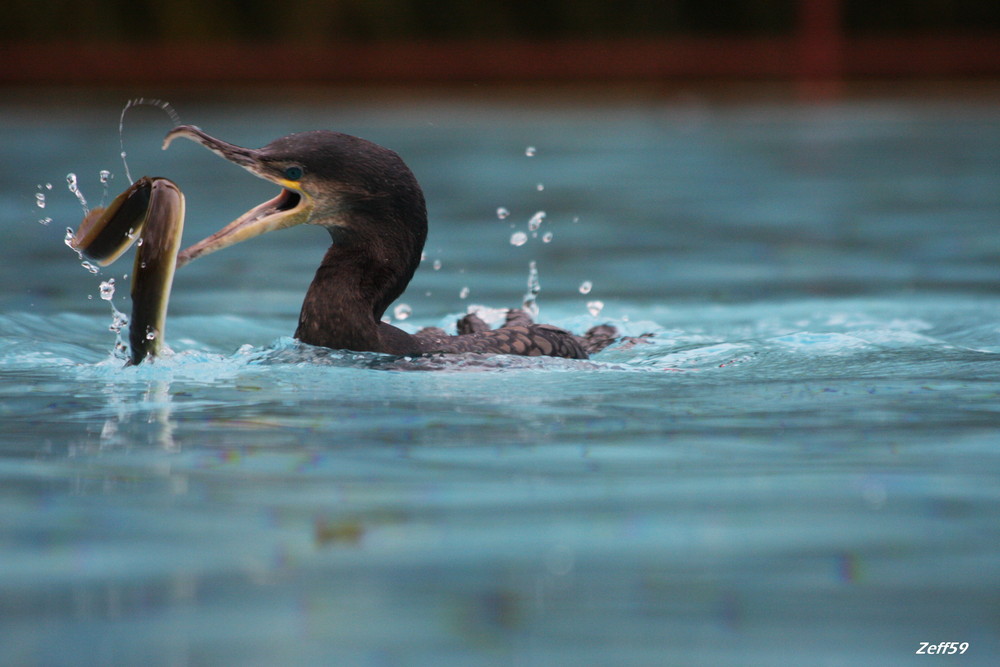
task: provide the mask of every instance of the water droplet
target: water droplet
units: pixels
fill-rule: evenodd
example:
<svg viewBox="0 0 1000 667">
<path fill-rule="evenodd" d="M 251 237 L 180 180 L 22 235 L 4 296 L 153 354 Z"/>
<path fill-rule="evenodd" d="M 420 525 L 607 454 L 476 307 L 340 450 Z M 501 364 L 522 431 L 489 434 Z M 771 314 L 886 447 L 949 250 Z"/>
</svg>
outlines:
<svg viewBox="0 0 1000 667">
<path fill-rule="evenodd" d="M 600 314 L 604 306 L 603 302 L 598 300 L 587 302 L 587 308 L 591 315 L 591 316 L 596 317 Z"/>
<path fill-rule="evenodd" d="M 140 248 L 143 244 L 144 239 L 140 237 L 136 242 L 136 246 Z"/>
<path fill-rule="evenodd" d="M 52 185 L 52 184 L 47 182 L 45 185 L 45 187 L 46 189 L 51 191 L 53 186 Z"/>
<path fill-rule="evenodd" d="M 38 220 L 39 223 L 43 225 L 48 225 L 53 221 L 51 217 L 43 217 Z"/>
<path fill-rule="evenodd" d="M 579 216 L 574 216 L 572 220 L 572 223 L 575 224 L 579 222 Z"/>
<path fill-rule="evenodd" d="M 99 173 L 100 182 L 105 185 L 107 185 L 112 176 L 110 170 L 101 170 Z"/>
<path fill-rule="evenodd" d="M 528 290 L 524 296 L 523 303 L 523 309 L 533 318 L 538 317 L 539 308 L 537 304 L 537 297 L 541 290 L 536 263 L 533 259 L 529 264 L 529 272 L 527 284 Z"/>
<path fill-rule="evenodd" d="M 92 274 L 97 274 L 100 270 L 98 266 L 93 264 L 88 261 L 82 261 L 81 266 L 87 270 Z"/>
<path fill-rule="evenodd" d="M 102 299 L 108 301 L 112 300 L 115 292 L 115 282 L 114 278 L 110 278 L 109 280 L 101 283 L 100 286 L 100 295 Z"/>
<path fill-rule="evenodd" d="M 440 259 L 435 259 L 432 266 L 433 270 L 437 271 L 441 269 L 442 265 L 442 263 Z"/>
<path fill-rule="evenodd" d="M 46 197 L 44 193 L 40 192 L 35 194 L 37 207 L 45 209 L 46 204 Z"/>
<path fill-rule="evenodd" d="M 506 219 L 510 215 L 510 211 L 504 207 L 498 207 L 496 211 L 497 217 L 501 220 Z"/>
<path fill-rule="evenodd" d="M 151 341 L 155 339 L 157 337 L 157 333 L 155 329 L 149 328 L 145 336 L 146 339 Z"/>
<path fill-rule="evenodd" d="M 537 211 L 531 218 L 528 223 L 528 227 L 529 231 L 536 231 L 541 226 L 547 214 L 543 211 Z"/>
<path fill-rule="evenodd" d="M 535 147 L 533 146 L 528 146 L 525 150 L 525 155 L 529 157 L 531 157 L 535 156 L 537 151 Z"/>
<path fill-rule="evenodd" d="M 536 185 L 536 190 L 540 192 L 544 190 L 545 188 L 544 184 L 540 182 Z"/>
<path fill-rule="evenodd" d="M 128 317 L 123 313 L 113 308 L 113 315 L 111 324 L 109 326 L 109 330 L 114 333 L 120 333 L 123 328 L 128 324 Z"/>
<path fill-rule="evenodd" d="M 460 290 L 459 297 L 462 299 L 466 299 L 469 295 L 470 291 L 469 287 L 465 286 Z"/>
<path fill-rule="evenodd" d="M 553 233 L 550 231 L 545 233 L 542 237 L 542 241 L 545 243 L 549 243 L 552 241 L 553 237 Z"/>
<path fill-rule="evenodd" d="M 408 318 L 412 313 L 412 308 L 408 305 L 404 303 L 396 305 L 393 312 L 394 316 L 397 320 L 404 320 Z"/>
<path fill-rule="evenodd" d="M 421 254 L 420 260 L 421 262 L 425 261 L 427 257 L 426 253 L 422 251 Z"/>
<path fill-rule="evenodd" d="M 589 294 L 593 286 L 591 281 L 587 280 L 582 283 L 579 287 L 579 292 L 584 295 Z"/>
<path fill-rule="evenodd" d="M 520 246 L 524 245 L 528 241 L 528 237 L 526 233 L 522 231 L 518 231 L 511 235 L 510 239 L 510 243 L 515 246 Z"/>
<path fill-rule="evenodd" d="M 87 208 L 87 203 L 85 198 L 79 188 L 76 174 L 71 172 L 72 173 L 67 174 L 66 178 L 69 191 L 75 196 L 83 208 L 85 212 L 89 212 Z"/>
<path fill-rule="evenodd" d="M 64 243 L 69 247 L 76 250 L 73 243 L 75 236 L 74 229 L 67 227 L 66 232 L 64 238 Z"/>
</svg>

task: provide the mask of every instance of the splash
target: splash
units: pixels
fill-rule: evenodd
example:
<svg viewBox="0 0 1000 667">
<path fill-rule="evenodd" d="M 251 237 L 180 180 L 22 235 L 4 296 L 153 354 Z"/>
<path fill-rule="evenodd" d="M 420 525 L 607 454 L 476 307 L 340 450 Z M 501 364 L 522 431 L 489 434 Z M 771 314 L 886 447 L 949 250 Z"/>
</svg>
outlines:
<svg viewBox="0 0 1000 667">
<path fill-rule="evenodd" d="M 37 187 L 39 191 L 35 193 L 35 199 L 37 207 L 44 210 L 47 204 L 45 192 L 42 191 L 44 186 L 38 185 Z M 39 223 L 46 226 L 52 222 L 52 218 L 48 216 L 44 216 L 38 219 Z M 47 189 L 51 190 L 51 183 L 46 184 Z"/>
<path fill-rule="evenodd" d="M 101 202 L 101 206 L 103 206 L 107 200 L 109 193 L 110 181 L 114 178 L 110 171 L 111 170 L 104 169 L 99 172 L 99 180 L 103 187 Z"/>
<path fill-rule="evenodd" d="M 67 186 L 69 190 L 77 199 L 83 209 L 85 215 L 89 213 L 89 209 L 85 198 L 79 188 L 76 174 L 71 172 L 66 175 Z"/>
<path fill-rule="evenodd" d="M 108 328 L 110 332 L 115 334 L 115 342 L 113 348 L 113 354 L 115 359 L 120 360 L 128 359 L 129 349 L 122 337 L 122 331 L 129 325 L 129 319 L 127 315 L 116 308 L 112 301 L 108 300 L 112 313 L 112 320 Z"/>
<path fill-rule="evenodd" d="M 533 318 L 537 318 L 539 312 L 539 308 L 537 302 L 537 297 L 541 290 L 536 262 L 533 259 L 529 264 L 529 272 L 527 284 L 527 291 L 524 296 L 523 303 L 523 309 Z"/>
<path fill-rule="evenodd" d="M 403 303 L 397 305 L 394 309 L 393 314 L 396 319 L 401 321 L 409 318 L 412 313 L 412 308 L 407 304 Z"/>
<path fill-rule="evenodd" d="M 546 211 L 538 211 L 529 219 L 528 226 L 529 231 L 533 232 L 537 231 L 544 221 L 546 217 Z"/>
<path fill-rule="evenodd" d="M 151 106 L 160 109 L 166 113 L 173 123 L 175 127 L 181 124 L 180 117 L 170 103 L 163 100 L 152 98 L 134 98 L 125 103 L 120 115 L 119 126 L 120 154 L 127 179 L 130 185 L 134 183 L 127 161 L 127 154 L 124 144 L 124 123 L 126 114 L 130 108 L 141 106 Z"/>
<path fill-rule="evenodd" d="M 76 253 L 77 257 L 82 260 L 83 258 L 82 252 L 74 246 L 75 233 L 73 229 L 67 226 L 64 238 L 64 244 Z"/>
<path fill-rule="evenodd" d="M 43 190 L 52 190 L 52 183 L 45 183 L 43 187 L 42 183 L 36 186 L 38 191 L 35 195 L 36 206 L 41 209 L 45 209 L 47 202 L 46 195 Z M 44 216 L 37 221 L 43 225 L 49 225 L 52 221 L 52 217 Z"/>
<path fill-rule="evenodd" d="M 110 301 L 113 299 L 115 292 L 115 278 L 110 278 L 109 280 L 101 283 L 99 287 L 101 300 Z"/>
<path fill-rule="evenodd" d="M 125 314 L 117 310 L 112 304 L 113 317 L 112 322 L 109 326 L 109 331 L 116 333 L 120 333 L 124 327 L 128 325 L 128 318 Z"/>
</svg>

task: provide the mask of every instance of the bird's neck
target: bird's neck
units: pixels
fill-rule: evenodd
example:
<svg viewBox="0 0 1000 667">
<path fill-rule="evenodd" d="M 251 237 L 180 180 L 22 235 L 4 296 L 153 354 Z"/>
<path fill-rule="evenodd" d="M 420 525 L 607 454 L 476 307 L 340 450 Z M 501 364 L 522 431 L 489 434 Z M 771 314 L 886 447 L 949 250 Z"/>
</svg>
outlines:
<svg viewBox="0 0 1000 667">
<path fill-rule="evenodd" d="M 376 241 L 362 243 L 339 239 L 328 250 L 308 290 L 302 307 L 295 337 L 305 343 L 337 349 L 363 351 L 397 352 L 387 346 L 380 333 L 385 326 L 380 321 L 385 310 L 402 293 L 412 276 L 413 270 L 408 263 L 400 264 L 400 258 Z"/>
</svg>

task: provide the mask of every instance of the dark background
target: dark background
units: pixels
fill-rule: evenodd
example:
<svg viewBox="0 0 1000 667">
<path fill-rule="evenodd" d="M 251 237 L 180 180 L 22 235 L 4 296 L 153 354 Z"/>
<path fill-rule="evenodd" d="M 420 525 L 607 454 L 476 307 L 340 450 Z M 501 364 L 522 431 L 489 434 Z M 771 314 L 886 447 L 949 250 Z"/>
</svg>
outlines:
<svg viewBox="0 0 1000 667">
<path fill-rule="evenodd" d="M 780 36 L 793 32 L 805 5 L 831 5 L 839 7 L 842 28 L 847 35 L 935 33 L 958 31 L 980 32 L 1000 29 L 1000 4 L 994 0 L 805 0 L 511 0 L 470 2 L 463 0 L 247 0 L 7 0 L 0 35 L 4 40 L 155 41 L 184 41 L 221 40 L 285 42 L 344 40 L 362 42 L 396 40 L 633 38 L 638 37 L 715 36 Z"/>
<path fill-rule="evenodd" d="M 555 0 L 332 0 L 7 0 L 0 25 L 0 84 L 178 83 L 519 81 L 536 80 L 799 79 L 846 79 L 892 77 L 994 77 L 1000 73 L 1000 2 L 989 0 Z"/>
</svg>

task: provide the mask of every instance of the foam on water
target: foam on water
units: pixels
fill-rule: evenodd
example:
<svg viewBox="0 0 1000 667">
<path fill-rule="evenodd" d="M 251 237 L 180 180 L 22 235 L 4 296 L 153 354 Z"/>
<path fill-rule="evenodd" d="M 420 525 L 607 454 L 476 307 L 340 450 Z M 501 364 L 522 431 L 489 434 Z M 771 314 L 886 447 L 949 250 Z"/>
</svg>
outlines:
<svg viewBox="0 0 1000 667">
<path fill-rule="evenodd" d="M 825 367 L 832 363 L 843 363 L 843 374 L 862 373 L 872 356 L 887 355 L 899 359 L 904 374 L 907 356 L 922 362 L 932 355 L 982 356 L 984 364 L 1000 351 L 993 338 L 1000 326 L 980 325 L 971 320 L 965 328 L 957 327 L 955 317 L 970 318 L 972 305 L 961 307 L 957 313 L 927 304 L 927 316 L 906 318 L 883 312 L 890 304 L 860 301 L 852 302 L 787 304 L 778 309 L 761 305 L 759 320 L 746 321 L 755 308 L 743 306 L 706 311 L 711 316 L 697 322 L 699 307 L 634 312 L 627 318 L 601 318 L 620 332 L 621 340 L 578 368 L 589 373 L 606 367 L 619 371 L 706 370 L 725 367 L 735 360 L 754 360 L 761 377 L 786 377 L 790 366 L 810 361 Z M 225 316 L 174 319 L 180 348 L 147 366 L 170 369 L 170 373 L 194 371 L 208 359 L 233 369 L 255 363 L 336 364 L 372 368 L 387 355 L 335 351 L 305 346 L 282 336 L 262 346 L 243 345 L 239 337 L 230 337 L 226 344 L 198 342 L 202 333 L 216 339 L 217 330 L 238 331 L 250 336 L 258 327 L 252 320 Z M 55 360 L 78 368 L 92 362 L 102 347 L 114 342 L 100 336 L 101 327 L 91 317 L 14 314 L 0 317 L 0 369 L 30 367 L 25 358 Z M 501 355 L 486 365 L 479 356 L 471 364 L 452 357 L 427 362 L 427 367 L 496 370 L 519 367 L 527 360 Z M 393 310 L 399 325 L 413 332 L 424 326 L 441 326 L 454 332 L 454 322 L 463 314 L 454 313 L 432 322 L 410 319 L 411 308 L 400 303 Z M 550 321 L 581 335 L 595 322 L 592 317 L 566 315 Z M 506 311 L 474 305 L 467 309 L 497 327 Z M 528 365 L 536 369 L 574 367 L 565 360 L 532 359 Z M 114 292 L 114 279 L 101 284 L 101 297 L 109 300 Z M 65 352 L 78 349 L 84 343 L 91 351 L 74 361 Z M 114 366 L 113 359 L 101 358 L 96 364 L 103 369 Z M 122 368 L 122 379 L 131 377 L 142 369 Z M 565 306 L 554 306 L 555 313 L 569 311 Z M 984 305 L 977 301 L 977 318 Z M 274 324 L 262 328 L 272 332 Z M 410 367 L 422 367 L 419 360 Z"/>
</svg>

